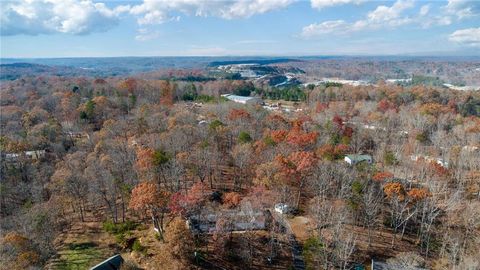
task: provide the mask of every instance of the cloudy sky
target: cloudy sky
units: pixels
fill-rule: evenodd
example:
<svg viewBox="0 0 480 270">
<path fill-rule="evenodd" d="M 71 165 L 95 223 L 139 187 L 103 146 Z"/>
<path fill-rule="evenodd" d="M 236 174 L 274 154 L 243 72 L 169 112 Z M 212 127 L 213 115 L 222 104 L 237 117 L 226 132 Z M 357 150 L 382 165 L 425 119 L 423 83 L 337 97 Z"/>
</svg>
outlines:
<svg viewBox="0 0 480 270">
<path fill-rule="evenodd" d="M 276 55 L 380 55 L 409 54 L 432 55 L 480 55 L 480 0 L 472 1 L 459 0 L 439 1 L 406 0 L 386 1 L 346 0 L 172 0 L 115 1 L 101 0 L 1 0 L 1 57 L 63 57 L 102 56 L 173 56 Z"/>
</svg>

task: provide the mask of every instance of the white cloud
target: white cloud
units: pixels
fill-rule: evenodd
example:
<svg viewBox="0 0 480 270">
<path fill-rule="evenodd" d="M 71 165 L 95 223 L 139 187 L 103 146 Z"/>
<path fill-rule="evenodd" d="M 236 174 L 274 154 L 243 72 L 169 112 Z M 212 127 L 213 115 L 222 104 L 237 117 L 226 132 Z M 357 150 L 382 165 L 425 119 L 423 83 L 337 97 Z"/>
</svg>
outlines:
<svg viewBox="0 0 480 270">
<path fill-rule="evenodd" d="M 114 9 L 110 9 L 104 3 L 95 3 L 90 0 L 84 0 L 80 1 L 74 0 L 18 0 L 3 2 L 1 6 L 1 35 L 10 35 L 25 34 L 30 35 L 56 33 L 81 34 L 86 34 L 92 32 L 100 32 L 108 30 L 117 24 L 119 14 L 129 9 L 129 6 L 120 6 Z"/>
<path fill-rule="evenodd" d="M 311 24 L 303 28 L 301 35 L 303 37 L 308 38 L 326 34 L 337 33 L 344 33 L 348 32 L 353 28 L 349 28 L 353 25 L 342 20 L 337 20 L 335 21 L 326 21 L 321 23 L 317 23 Z"/>
<path fill-rule="evenodd" d="M 326 7 L 330 7 L 338 5 L 353 4 L 359 4 L 362 2 L 367 1 L 365 0 L 311 0 L 311 6 L 312 8 L 321 9 Z"/>
<path fill-rule="evenodd" d="M 414 3 L 413 0 L 397 0 L 393 5 L 389 7 L 382 5 L 377 7 L 375 10 L 368 13 L 368 20 L 372 22 L 387 22 L 395 20 L 400 17 L 400 16 L 404 10 L 414 7 Z"/>
<path fill-rule="evenodd" d="M 128 13 L 135 15 L 140 25 L 156 24 L 179 19 L 178 13 L 196 16 L 213 16 L 226 19 L 245 18 L 288 6 L 296 0 L 144 0 L 141 4 L 133 5 L 119 5 L 114 8 L 109 8 L 103 3 L 98 3 L 93 0 L 3 0 L 1 7 L 1 35 L 10 35 L 25 34 L 29 35 L 59 33 L 78 34 L 85 34 L 105 31 L 117 25 L 121 14 Z M 139 33 L 137 40 L 143 39 L 144 35 Z"/>
<path fill-rule="evenodd" d="M 201 0 L 144 0 L 142 4 L 133 6 L 130 12 L 135 15 L 139 16 L 138 23 L 142 25 L 151 24 L 157 24 L 162 23 L 170 19 L 171 13 L 175 11 L 189 15 L 200 16 L 204 17 L 213 16 L 226 19 L 243 18 L 247 18 L 256 14 L 260 14 L 277 9 L 283 8 L 294 2 L 294 0 L 239 0 L 223 1 Z"/>
<path fill-rule="evenodd" d="M 458 30 L 454 32 L 449 36 L 449 40 L 453 42 L 465 45 L 473 46 L 478 47 L 480 46 L 480 27 L 478 28 L 471 28 Z"/>
<path fill-rule="evenodd" d="M 423 5 L 420 10 L 420 13 L 418 13 L 422 16 L 424 16 L 428 14 L 430 10 L 430 5 Z"/>
<path fill-rule="evenodd" d="M 449 0 L 447 5 L 444 7 L 446 10 L 448 14 L 454 15 L 460 19 L 461 19 L 478 16 L 480 15 L 480 1 L 457 0 Z"/>
<path fill-rule="evenodd" d="M 313 38 L 327 34 L 345 34 L 359 31 L 377 29 L 384 27 L 396 27 L 410 23 L 414 20 L 410 18 L 401 16 L 405 10 L 415 7 L 414 6 L 413 0 L 397 0 L 392 6 L 388 7 L 383 5 L 379 6 L 374 10 L 368 13 L 367 18 L 353 22 L 348 22 L 341 20 L 326 21 L 321 23 L 315 23 L 304 27 L 301 33 L 301 37 L 309 39 L 309 38 Z"/>
</svg>

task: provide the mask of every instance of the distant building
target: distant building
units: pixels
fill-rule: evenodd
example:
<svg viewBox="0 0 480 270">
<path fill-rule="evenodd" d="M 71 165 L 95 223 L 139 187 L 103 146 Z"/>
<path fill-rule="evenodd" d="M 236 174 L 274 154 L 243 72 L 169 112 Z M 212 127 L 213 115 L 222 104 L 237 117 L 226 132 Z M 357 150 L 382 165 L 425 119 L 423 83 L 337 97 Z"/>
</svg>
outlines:
<svg viewBox="0 0 480 270">
<path fill-rule="evenodd" d="M 20 156 L 20 154 L 14 153 L 6 153 L 4 157 L 5 161 L 10 162 L 14 162 L 18 160 Z"/>
<path fill-rule="evenodd" d="M 373 162 L 373 160 L 371 156 L 369 155 L 362 155 L 353 154 L 345 156 L 344 161 L 351 165 L 355 165 L 362 162 L 367 162 L 368 164 L 372 164 Z"/>
<path fill-rule="evenodd" d="M 20 158 L 20 157 L 24 155 L 27 158 L 32 160 L 36 160 L 45 157 L 46 153 L 46 150 L 34 150 L 30 151 L 26 151 L 22 153 L 7 153 L 3 154 L 5 155 L 4 157 L 7 162 L 17 162 Z"/>
<path fill-rule="evenodd" d="M 407 78 L 409 79 L 388 79 L 384 81 L 388 84 L 395 84 L 408 83 L 412 82 L 412 78 Z"/>
<path fill-rule="evenodd" d="M 475 91 L 480 90 L 480 86 L 457 86 L 450 84 L 446 83 L 442 85 L 450 89 L 462 91 Z"/>
<path fill-rule="evenodd" d="M 257 105 L 257 104 L 259 105 L 263 103 L 263 100 L 259 97 L 248 97 L 235 95 L 229 94 L 223 94 L 225 95 L 220 95 L 232 101 L 243 104 Z"/>
<path fill-rule="evenodd" d="M 448 162 L 441 158 L 435 158 L 425 155 L 413 155 L 409 158 L 413 161 L 424 160 L 427 162 L 431 163 L 435 163 L 445 168 L 448 168 L 449 164 Z"/>
<path fill-rule="evenodd" d="M 316 86 L 327 83 L 338 83 L 343 85 L 360 86 L 372 85 L 366 81 L 362 80 L 349 80 L 337 78 L 323 78 L 322 80 L 313 82 L 304 83 L 303 86 L 306 87 L 309 85 L 314 85 Z"/>
<path fill-rule="evenodd" d="M 290 210 L 290 209 L 289 205 L 288 205 L 284 203 L 277 203 L 276 205 L 275 203 L 274 210 L 277 212 L 281 214 L 285 214 L 289 212 Z"/>
<path fill-rule="evenodd" d="M 67 136 L 68 136 L 73 139 L 80 139 L 85 138 L 89 139 L 90 138 L 88 134 L 89 133 L 80 132 L 76 132 L 68 131 L 63 133 Z"/>
<path fill-rule="evenodd" d="M 462 151 L 469 152 L 475 152 L 479 150 L 480 148 L 480 147 L 476 146 L 472 146 L 468 145 L 470 146 L 464 146 L 462 147 Z"/>
<path fill-rule="evenodd" d="M 35 160 L 38 159 L 42 158 L 46 155 L 46 151 L 44 150 L 37 150 L 33 151 L 26 151 L 25 154 L 28 157 Z"/>
</svg>

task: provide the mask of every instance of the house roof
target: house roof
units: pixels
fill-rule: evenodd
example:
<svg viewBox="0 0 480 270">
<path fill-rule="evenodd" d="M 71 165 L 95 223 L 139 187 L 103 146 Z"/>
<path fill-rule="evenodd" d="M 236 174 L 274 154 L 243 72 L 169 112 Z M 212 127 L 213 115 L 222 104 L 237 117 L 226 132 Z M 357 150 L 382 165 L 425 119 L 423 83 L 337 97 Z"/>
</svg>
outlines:
<svg viewBox="0 0 480 270">
<path fill-rule="evenodd" d="M 257 97 L 251 97 L 241 96 L 229 94 L 225 94 L 221 96 L 231 100 L 236 101 L 241 101 L 245 102 L 249 100 L 260 99 Z"/>
<path fill-rule="evenodd" d="M 363 155 L 353 154 L 345 156 L 351 160 L 357 161 L 370 160 L 372 157 L 369 155 Z"/>
<path fill-rule="evenodd" d="M 100 263 L 95 266 L 94 266 L 89 270 L 118 270 L 120 269 L 123 262 L 124 261 L 120 254 L 117 254 Z"/>
</svg>

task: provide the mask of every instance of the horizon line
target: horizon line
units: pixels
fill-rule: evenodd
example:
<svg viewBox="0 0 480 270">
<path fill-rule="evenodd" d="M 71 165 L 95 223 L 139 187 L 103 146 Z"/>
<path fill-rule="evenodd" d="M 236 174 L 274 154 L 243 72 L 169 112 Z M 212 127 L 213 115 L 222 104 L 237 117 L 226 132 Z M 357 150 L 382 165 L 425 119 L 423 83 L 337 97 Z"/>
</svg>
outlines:
<svg viewBox="0 0 480 270">
<path fill-rule="evenodd" d="M 213 58 L 232 57 L 236 57 L 269 58 L 296 58 L 319 57 L 416 57 L 414 58 L 426 57 L 480 57 L 480 55 L 471 55 L 467 54 L 463 55 L 447 54 L 444 55 L 440 54 L 418 54 L 412 53 L 414 54 L 314 54 L 310 55 L 308 54 L 302 55 L 298 54 L 264 55 L 147 55 L 143 56 L 139 55 L 108 56 L 61 56 L 31 57 L 6 57 L 0 56 L 0 59 L 43 59 L 51 59 L 94 58 Z"/>
</svg>

